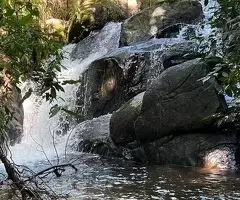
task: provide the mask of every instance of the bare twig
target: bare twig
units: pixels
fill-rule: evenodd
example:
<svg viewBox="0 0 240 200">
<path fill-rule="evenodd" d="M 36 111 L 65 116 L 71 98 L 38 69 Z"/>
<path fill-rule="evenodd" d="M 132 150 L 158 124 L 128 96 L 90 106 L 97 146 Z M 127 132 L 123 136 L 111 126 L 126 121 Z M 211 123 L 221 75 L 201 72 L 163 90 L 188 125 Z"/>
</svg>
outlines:
<svg viewBox="0 0 240 200">
<path fill-rule="evenodd" d="M 62 168 L 69 167 L 73 168 L 75 171 L 76 173 L 78 170 L 73 164 L 69 163 L 66 164 L 63 164 L 52 166 L 41 171 L 35 174 L 31 177 L 27 178 L 29 179 L 25 181 L 27 181 L 31 180 L 37 177 L 38 177 L 43 174 L 50 171 L 51 173 L 55 173 L 58 177 L 59 174 L 57 173 L 60 173 L 55 170 L 61 170 Z"/>
<path fill-rule="evenodd" d="M 51 130 L 49 126 L 49 130 L 50 134 L 51 134 L 53 147 L 57 157 L 57 164 L 59 164 L 60 160 L 59 161 L 59 156 L 57 150 L 55 142 L 55 137 L 54 130 L 52 134 Z"/>
</svg>

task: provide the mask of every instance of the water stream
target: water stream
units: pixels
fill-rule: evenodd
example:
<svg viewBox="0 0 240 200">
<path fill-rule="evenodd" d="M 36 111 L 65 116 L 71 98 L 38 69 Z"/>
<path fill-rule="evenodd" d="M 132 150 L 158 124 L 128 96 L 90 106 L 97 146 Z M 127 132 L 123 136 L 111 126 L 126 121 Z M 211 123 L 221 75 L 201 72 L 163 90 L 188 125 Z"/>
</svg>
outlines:
<svg viewBox="0 0 240 200">
<path fill-rule="evenodd" d="M 57 130 L 61 129 L 61 121 L 66 116 L 59 114 L 49 120 L 49 109 L 56 103 L 63 106 L 73 106 L 68 109 L 74 109 L 74 105 L 76 98 L 77 85 L 69 85 L 65 86 L 65 93 L 58 94 L 59 98 L 50 105 L 34 94 L 24 102 L 24 135 L 22 143 L 11 147 L 12 159 L 18 164 L 26 165 L 36 172 L 48 166 L 61 163 L 72 162 L 78 169 L 77 173 L 70 169 L 59 178 L 51 176 L 48 185 L 60 194 L 70 195 L 68 199 L 144 199 L 199 199 L 203 200 L 212 199 L 240 199 L 239 185 L 240 187 L 239 175 L 234 172 L 219 170 L 215 170 L 195 168 L 186 168 L 175 166 L 145 166 L 119 159 L 106 159 L 102 158 L 97 155 L 76 152 L 67 148 L 68 139 L 74 128 L 74 123 L 69 124 L 70 127 L 65 135 L 61 136 L 57 136 Z M 62 62 L 64 68 L 62 72 L 59 76 L 59 80 L 78 79 L 81 74 L 91 62 L 117 49 L 120 35 L 121 23 L 111 23 L 98 33 L 92 35 L 77 44 L 70 44 L 63 48 L 64 58 Z M 202 31 L 206 35 L 210 34 L 211 28 L 208 23 L 212 15 L 209 9 L 214 5 L 210 4 L 205 9 L 205 18 L 206 24 Z M 6 200 L 11 198 L 8 195 L 0 192 L 0 200 Z M 171 42 L 170 40 L 165 39 L 162 43 Z M 27 90 L 29 86 L 29 82 L 23 89 Z M 4 171 L 2 165 L 0 171 Z"/>
</svg>

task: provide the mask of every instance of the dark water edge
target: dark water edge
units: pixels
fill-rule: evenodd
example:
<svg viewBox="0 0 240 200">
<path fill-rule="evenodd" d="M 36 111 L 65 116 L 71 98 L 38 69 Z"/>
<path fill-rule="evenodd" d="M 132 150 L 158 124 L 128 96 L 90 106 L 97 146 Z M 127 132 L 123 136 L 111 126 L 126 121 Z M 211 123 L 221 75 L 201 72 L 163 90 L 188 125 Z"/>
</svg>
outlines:
<svg viewBox="0 0 240 200">
<path fill-rule="evenodd" d="M 104 159 L 92 154 L 82 154 L 80 155 L 71 155 L 71 159 L 79 171 L 76 173 L 70 169 L 63 173 L 62 177 L 58 178 L 53 176 L 49 178 L 49 186 L 54 189 L 57 193 L 67 195 L 69 196 L 68 200 L 97 199 L 152 199 L 170 199 L 174 200 L 181 199 L 199 199 L 203 200 L 212 199 L 216 200 L 231 199 L 240 199 L 240 175 L 234 171 L 219 170 L 187 167 L 173 166 L 141 165 L 121 159 Z M 0 199 L 5 200 L 12 199 L 6 194 L 12 192 L 0 186 Z M 39 170 L 47 166 L 47 163 L 43 162 L 33 164 L 32 168 Z"/>
</svg>

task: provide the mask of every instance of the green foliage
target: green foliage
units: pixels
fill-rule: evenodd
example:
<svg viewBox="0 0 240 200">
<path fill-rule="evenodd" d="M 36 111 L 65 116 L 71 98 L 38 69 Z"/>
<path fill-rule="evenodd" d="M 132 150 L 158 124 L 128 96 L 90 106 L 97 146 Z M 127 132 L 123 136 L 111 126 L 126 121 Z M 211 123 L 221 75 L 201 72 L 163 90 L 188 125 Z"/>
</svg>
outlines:
<svg viewBox="0 0 240 200">
<path fill-rule="evenodd" d="M 127 14 L 117 0 L 76 0 L 73 8 L 75 8 L 71 11 L 70 18 L 70 22 L 68 34 L 68 41 L 71 42 L 75 39 L 80 40 L 84 38 L 89 35 L 89 34 L 92 30 L 101 29 L 107 22 L 114 21 L 121 21 L 127 17 Z"/>
<path fill-rule="evenodd" d="M 74 9 L 72 11 L 72 17 L 76 17 L 77 20 L 82 21 L 82 22 L 87 21 L 91 22 L 96 20 L 95 18 L 97 14 L 101 15 L 102 20 L 107 19 L 115 20 L 119 17 L 121 18 L 123 13 L 120 11 L 122 10 L 121 6 L 117 0 L 77 0 L 75 4 L 76 4 Z M 96 13 L 100 11 L 101 13 Z"/>
<path fill-rule="evenodd" d="M 208 63 L 209 60 L 217 58 L 219 60 L 215 64 L 211 65 L 211 71 L 207 76 L 215 76 L 220 82 L 226 94 L 232 97 L 239 98 L 240 93 L 240 89 L 238 85 L 240 78 L 240 1 L 230 0 L 218 0 L 221 6 L 219 10 L 215 13 L 215 17 L 212 24 L 216 28 L 222 30 L 222 38 L 223 42 L 222 49 L 215 49 L 216 54 L 210 57 L 206 55 L 205 59 Z M 217 54 L 222 54 L 221 59 L 215 55 Z M 212 36 L 214 41 L 216 35 L 216 34 Z M 205 54 L 209 55 L 210 51 Z"/>
<path fill-rule="evenodd" d="M 8 76 L 10 88 L 4 93 L 11 93 L 11 87 L 17 88 L 17 85 L 28 79 L 34 80 L 37 84 L 37 92 L 51 102 L 52 100 L 56 98 L 57 91 L 64 91 L 58 80 L 57 75 L 61 70 L 60 63 L 62 56 L 59 50 L 62 44 L 54 40 L 41 29 L 38 5 L 31 3 L 33 1 L 17 0 L 0 0 L 0 70 Z M 12 113 L 9 112 L 8 107 L 11 103 L 11 97 L 4 101 L 1 96 L 0 117 L 0 141 L 5 141 L 8 124 L 11 119 Z M 0 83 L 0 89 L 5 83 L 2 77 Z"/>
<path fill-rule="evenodd" d="M 1 16 L 0 21 L 1 32 L 0 45 L 0 54 L 5 56 L 7 59 L 3 66 L 11 77 L 11 83 L 15 85 L 27 79 L 32 78 L 40 84 L 41 86 L 39 90 L 41 94 L 45 93 L 46 99 L 50 101 L 56 97 L 56 90 L 63 90 L 57 79 L 57 73 L 61 70 L 60 63 L 61 56 L 58 50 L 60 48 L 61 44 L 53 40 L 46 34 L 42 30 L 39 24 L 39 12 L 37 7 L 29 1 L 19 0 L 1 0 L 0 3 Z M 51 55 L 53 55 L 49 61 L 45 60 Z"/>
<path fill-rule="evenodd" d="M 146 1 L 142 1 L 141 9 L 143 9 L 153 6 L 160 5 L 164 3 L 173 3 L 178 1 L 180 0 L 144 0 Z"/>
<path fill-rule="evenodd" d="M 239 107 L 240 99 L 240 38 L 240 0 L 217 0 L 221 6 L 215 14 L 212 24 L 213 28 L 216 28 L 217 31 L 214 32 L 210 39 L 212 42 L 212 48 L 205 54 L 204 61 L 208 64 L 210 73 L 207 76 L 203 78 L 203 82 L 213 76 L 217 79 L 223 88 L 223 92 L 234 99 L 230 105 L 230 108 L 228 112 L 222 114 L 220 113 L 215 116 L 217 124 L 217 126 L 224 126 L 233 122 L 236 127 L 240 125 L 240 105 Z M 220 48 L 215 45 L 216 39 L 220 31 L 222 38 L 222 47 Z"/>
<path fill-rule="evenodd" d="M 54 116 L 60 112 L 63 112 L 67 114 L 68 115 L 73 116 L 76 120 L 81 121 L 85 120 L 85 117 L 82 115 L 70 110 L 66 107 L 60 106 L 57 104 L 55 104 L 55 105 L 51 107 L 49 114 L 50 114 L 50 118 L 54 117 Z"/>
</svg>

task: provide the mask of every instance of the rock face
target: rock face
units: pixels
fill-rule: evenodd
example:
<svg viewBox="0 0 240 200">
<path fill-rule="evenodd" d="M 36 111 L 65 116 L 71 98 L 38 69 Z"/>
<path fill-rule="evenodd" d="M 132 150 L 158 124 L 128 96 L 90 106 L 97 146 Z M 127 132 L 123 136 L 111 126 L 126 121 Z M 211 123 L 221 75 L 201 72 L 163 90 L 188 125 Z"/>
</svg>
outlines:
<svg viewBox="0 0 240 200">
<path fill-rule="evenodd" d="M 106 115 L 92 120 L 88 120 L 81 123 L 76 127 L 74 131 L 75 133 L 72 138 L 71 141 L 71 147 L 80 151 L 85 151 L 89 152 L 94 151 L 91 147 L 97 144 L 95 143 L 101 144 L 108 143 L 109 137 L 108 138 L 109 132 L 109 123 L 111 115 Z M 100 152 L 99 150 L 98 153 Z"/>
<path fill-rule="evenodd" d="M 10 144 L 13 145 L 16 143 L 20 143 L 21 139 L 23 135 L 23 128 L 24 112 L 22 104 L 20 104 L 20 102 L 22 99 L 22 95 L 17 90 L 13 89 L 12 94 L 12 101 L 10 106 L 9 104 L 9 108 L 13 115 L 12 119 L 9 124 L 9 128 L 8 133 L 10 141 Z"/>
<path fill-rule="evenodd" d="M 21 141 L 21 138 L 23 134 L 23 122 L 24 116 L 23 107 L 21 103 L 20 103 L 22 99 L 21 93 L 18 88 L 15 87 L 10 84 L 10 77 L 9 73 L 1 72 L 2 77 L 1 77 L 4 84 L 4 86 L 0 87 L 0 100 L 1 104 L 4 104 L 9 111 L 11 114 L 12 112 L 12 117 L 9 122 L 8 125 L 8 135 L 11 146 L 12 145 Z"/>
<path fill-rule="evenodd" d="M 161 164 L 176 164 L 190 166 L 222 166 L 232 168 L 234 167 L 234 153 L 236 150 L 236 134 L 212 133 L 217 131 L 213 129 L 213 132 L 208 132 L 206 127 L 213 122 L 211 120 L 207 120 L 211 115 L 215 114 L 222 105 L 221 99 L 217 93 L 214 79 L 204 83 L 199 80 L 206 75 L 205 65 L 198 59 L 194 59 L 167 69 L 156 79 L 152 83 L 147 89 L 145 93 L 140 94 L 124 105 L 112 115 L 110 123 L 110 137 L 116 145 L 123 146 L 131 151 L 132 156 L 137 160 L 143 162 L 149 162 Z M 219 151 L 223 153 L 222 161 L 212 159 L 211 155 L 215 151 Z"/>
<path fill-rule="evenodd" d="M 230 133 L 214 128 L 212 115 L 227 108 L 225 100 L 218 92 L 218 86 L 214 78 L 204 82 L 200 80 L 207 75 L 206 66 L 195 48 L 197 44 L 189 40 L 189 35 L 184 39 L 174 38 L 182 25 L 196 22 L 202 16 L 202 9 L 198 0 L 182 0 L 171 3 L 160 3 L 144 10 L 125 21 L 122 26 L 121 39 L 121 47 L 105 55 L 91 63 L 83 75 L 83 82 L 78 91 L 78 103 L 79 110 L 88 120 L 83 122 L 76 128 L 72 147 L 81 151 L 96 153 L 107 156 L 117 156 L 144 162 L 163 164 L 169 164 L 226 168 L 233 168 L 240 163 L 240 148 L 236 131 Z M 81 50 L 89 53 L 88 48 Z M 113 115 L 105 115 L 110 112 Z M 78 50 L 76 54 L 80 54 Z M 194 28 L 189 31 L 194 31 Z"/>
<path fill-rule="evenodd" d="M 152 141 L 167 135 L 168 134 L 177 131 L 187 131 L 202 128 L 208 123 L 206 119 L 216 113 L 220 105 L 218 94 L 216 90 L 216 84 L 213 80 L 203 83 L 200 79 L 206 75 L 206 69 L 204 64 L 200 62 L 200 59 L 193 59 L 195 60 L 188 61 L 165 70 L 152 84 L 145 93 L 141 113 L 135 124 L 136 132 L 136 137 L 141 141 Z"/>
<path fill-rule="evenodd" d="M 182 1 L 177 1 L 173 3 L 164 3 L 145 9 L 132 17 L 128 19 L 123 23 L 122 28 L 122 34 L 120 42 L 120 46 L 125 46 L 130 45 L 149 40 L 152 36 L 153 37 L 157 35 L 161 35 L 161 32 L 165 30 L 168 27 L 178 24 L 182 23 L 187 24 L 191 24 L 198 21 L 202 15 L 202 8 L 200 2 L 197 0 L 180 0 Z"/>
<path fill-rule="evenodd" d="M 78 106 L 83 109 L 81 111 L 89 119 L 93 117 L 97 117 L 104 114 L 111 113 L 116 110 L 125 102 L 129 100 L 138 94 L 146 90 L 148 86 L 155 79 L 166 69 L 172 66 L 193 58 L 200 56 L 194 50 L 194 43 L 183 40 L 168 39 L 158 40 L 154 39 L 142 44 L 118 49 L 109 55 L 93 62 L 84 74 L 84 78 L 83 83 L 79 90 Z"/>
</svg>

